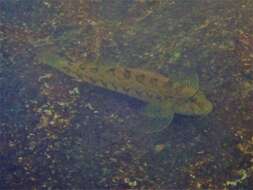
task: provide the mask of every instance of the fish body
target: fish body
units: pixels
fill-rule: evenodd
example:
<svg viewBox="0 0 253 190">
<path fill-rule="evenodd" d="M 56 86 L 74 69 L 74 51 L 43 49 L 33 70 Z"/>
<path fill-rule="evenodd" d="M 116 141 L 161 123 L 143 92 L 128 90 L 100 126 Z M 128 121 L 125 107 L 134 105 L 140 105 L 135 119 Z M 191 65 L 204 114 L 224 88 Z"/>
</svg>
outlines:
<svg viewBox="0 0 253 190">
<path fill-rule="evenodd" d="M 77 63 L 73 63 L 55 54 L 48 53 L 38 55 L 38 61 L 49 65 L 62 72 L 79 80 L 87 82 L 97 86 L 133 97 L 148 103 L 148 104 L 145 110 L 145 114 L 153 118 L 166 119 L 167 122 L 172 120 L 174 113 L 189 115 L 204 115 L 209 113 L 212 109 L 212 105 L 198 88 L 191 85 L 191 82 L 182 82 L 156 72 L 133 68 L 129 68 L 117 65 Z"/>
</svg>

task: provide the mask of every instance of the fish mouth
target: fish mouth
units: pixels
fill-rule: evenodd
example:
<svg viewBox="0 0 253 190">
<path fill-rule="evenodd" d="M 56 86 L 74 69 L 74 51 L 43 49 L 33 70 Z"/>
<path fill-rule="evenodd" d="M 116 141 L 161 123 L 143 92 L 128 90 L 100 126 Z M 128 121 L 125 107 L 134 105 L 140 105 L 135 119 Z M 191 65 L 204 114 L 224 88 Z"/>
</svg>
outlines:
<svg viewBox="0 0 253 190">
<path fill-rule="evenodd" d="M 198 91 L 195 96 L 194 102 L 193 100 L 193 105 L 195 105 L 194 107 L 196 108 L 193 110 L 197 113 L 194 114 L 199 115 L 206 115 L 213 111 L 213 105 L 206 97 L 202 91 Z"/>
<path fill-rule="evenodd" d="M 201 103 L 203 105 L 201 106 L 197 106 L 199 107 L 195 108 L 194 115 L 207 115 L 213 111 L 213 105 L 210 101 L 206 99 L 206 100 Z"/>
</svg>

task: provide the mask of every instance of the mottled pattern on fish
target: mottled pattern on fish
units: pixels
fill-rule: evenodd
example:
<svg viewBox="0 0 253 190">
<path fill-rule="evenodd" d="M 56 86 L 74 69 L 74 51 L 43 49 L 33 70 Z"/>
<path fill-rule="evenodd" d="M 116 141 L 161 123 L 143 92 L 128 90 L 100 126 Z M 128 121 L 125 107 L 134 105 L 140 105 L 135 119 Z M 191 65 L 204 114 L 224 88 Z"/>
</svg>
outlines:
<svg viewBox="0 0 253 190">
<path fill-rule="evenodd" d="M 54 54 L 48 54 L 38 56 L 39 61 L 47 64 L 79 80 L 88 82 L 94 85 L 131 96 L 144 101 L 150 103 L 151 107 L 148 111 L 155 115 L 161 115 L 161 117 L 171 116 L 174 113 L 179 113 L 189 115 L 197 115 L 206 114 L 210 112 L 212 108 L 211 103 L 207 100 L 202 92 L 198 90 L 198 85 L 191 85 L 195 82 L 187 81 L 178 81 L 158 73 L 134 68 L 127 68 L 122 66 L 101 64 L 73 63 Z"/>
<path fill-rule="evenodd" d="M 80 64 L 73 67 L 74 71 L 78 78 L 96 85 L 131 96 L 132 96 L 145 101 L 160 101 L 171 98 L 174 98 L 177 92 L 172 90 L 172 81 L 165 77 L 156 73 L 152 73 L 147 71 L 142 70 L 111 66 L 100 66 Z"/>
</svg>

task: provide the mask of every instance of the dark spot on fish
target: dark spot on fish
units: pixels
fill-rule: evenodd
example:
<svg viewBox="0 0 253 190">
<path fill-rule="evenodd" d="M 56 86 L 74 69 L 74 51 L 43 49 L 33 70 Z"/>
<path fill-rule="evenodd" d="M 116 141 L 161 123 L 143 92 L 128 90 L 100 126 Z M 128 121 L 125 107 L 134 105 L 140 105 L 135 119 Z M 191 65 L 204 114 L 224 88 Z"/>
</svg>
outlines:
<svg viewBox="0 0 253 190">
<path fill-rule="evenodd" d="M 91 72 L 96 73 L 98 72 L 98 68 L 96 67 L 91 67 L 90 70 Z"/>
<path fill-rule="evenodd" d="M 127 70 L 129 69 L 124 69 L 123 71 L 123 75 L 125 79 L 129 79 L 131 76 L 131 71 Z"/>
<path fill-rule="evenodd" d="M 168 88 L 172 87 L 172 83 L 169 79 L 168 81 L 162 83 L 162 87 L 166 89 L 166 88 L 170 87 Z"/>
<path fill-rule="evenodd" d="M 161 101 L 162 99 L 162 97 L 158 95 L 156 96 L 156 100 Z"/>
<path fill-rule="evenodd" d="M 145 78 L 145 75 L 143 74 L 138 74 L 140 75 L 136 75 L 136 79 L 139 83 L 143 83 Z"/>
<path fill-rule="evenodd" d="M 158 79 L 156 78 L 151 78 L 150 81 L 151 85 L 156 86 L 158 83 Z"/>
<path fill-rule="evenodd" d="M 170 95 L 166 95 L 161 99 L 174 99 L 175 97 L 176 96 Z"/>
<path fill-rule="evenodd" d="M 81 70 L 86 70 L 87 67 L 83 64 L 80 64 L 79 67 Z"/>
<path fill-rule="evenodd" d="M 65 66 L 63 66 L 62 69 L 67 72 L 70 73 L 71 73 L 71 71 L 69 67 Z"/>
<path fill-rule="evenodd" d="M 109 72 L 113 74 L 115 74 L 116 69 L 115 68 L 112 68 L 108 69 L 108 73 Z"/>
</svg>

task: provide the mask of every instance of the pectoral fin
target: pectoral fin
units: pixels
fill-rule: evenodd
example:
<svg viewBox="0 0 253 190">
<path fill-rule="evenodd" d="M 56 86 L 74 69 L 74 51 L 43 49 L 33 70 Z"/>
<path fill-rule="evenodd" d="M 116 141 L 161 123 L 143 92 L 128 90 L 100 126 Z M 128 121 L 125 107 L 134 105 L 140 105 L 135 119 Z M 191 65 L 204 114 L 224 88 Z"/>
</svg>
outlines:
<svg viewBox="0 0 253 190">
<path fill-rule="evenodd" d="M 145 133 L 154 133 L 159 132 L 163 130 L 169 126 L 173 118 L 173 114 L 171 114 L 171 115 L 165 118 L 161 117 L 148 117 L 145 123 L 145 126 L 143 128 Z"/>
<path fill-rule="evenodd" d="M 149 103 L 151 104 L 146 105 L 143 111 L 144 115 L 148 116 L 149 117 L 159 117 L 161 116 L 160 111 L 161 113 L 161 108 L 159 104 L 153 103 Z"/>
<path fill-rule="evenodd" d="M 165 102 L 161 102 L 149 103 L 144 109 L 144 113 L 146 116 L 153 117 L 160 117 L 165 118 L 169 117 L 174 114 L 174 105 L 172 101 L 167 101 Z"/>
<path fill-rule="evenodd" d="M 147 116 L 147 120 L 146 120 L 144 128 L 144 132 L 149 133 L 159 132 L 168 127 L 172 120 L 174 115 L 174 112 L 172 108 L 172 104 L 170 102 L 169 104 L 167 103 L 162 105 L 157 103 L 149 103 L 144 109 L 144 115 Z"/>
</svg>

